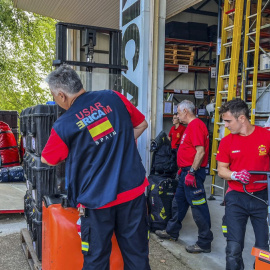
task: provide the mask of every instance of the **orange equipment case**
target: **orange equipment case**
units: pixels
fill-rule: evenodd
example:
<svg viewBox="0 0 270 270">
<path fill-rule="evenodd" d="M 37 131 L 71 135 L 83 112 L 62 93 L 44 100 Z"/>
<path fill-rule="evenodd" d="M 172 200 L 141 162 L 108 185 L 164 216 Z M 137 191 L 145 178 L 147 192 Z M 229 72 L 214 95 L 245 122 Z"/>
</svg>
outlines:
<svg viewBox="0 0 270 270">
<path fill-rule="evenodd" d="M 251 255 L 255 256 L 255 270 L 269 270 L 270 268 L 270 252 L 268 251 L 253 247 L 252 250 Z M 265 201 L 246 191 L 246 189 L 245 185 L 243 185 L 244 191 L 251 196 L 258 199 L 259 200 L 264 202 L 268 207 L 268 224 L 270 227 L 270 210 L 269 212 L 270 206 L 270 172 L 260 171 L 249 171 L 250 174 L 259 175 L 266 175 L 268 179 L 264 180 L 256 181 L 253 183 L 267 183 L 268 201 Z M 269 231 L 268 240 L 268 245 L 270 242 L 270 233 Z"/>
<path fill-rule="evenodd" d="M 255 256 L 256 257 L 255 262 L 255 269 L 258 270 L 269 270 L 270 268 L 270 252 L 268 251 L 263 250 L 253 247 L 252 250 L 251 255 Z"/>
<path fill-rule="evenodd" d="M 42 270 L 81 270 L 83 266 L 83 256 L 81 250 L 81 239 L 77 231 L 76 224 L 79 218 L 77 209 L 69 207 L 62 207 L 60 198 L 58 194 L 58 203 L 47 205 L 43 202 L 42 232 Z M 112 250 L 110 258 L 110 270 L 120 270 L 124 269 L 123 260 L 115 235 L 112 236 Z M 55 197 L 55 202 L 57 201 Z"/>
</svg>

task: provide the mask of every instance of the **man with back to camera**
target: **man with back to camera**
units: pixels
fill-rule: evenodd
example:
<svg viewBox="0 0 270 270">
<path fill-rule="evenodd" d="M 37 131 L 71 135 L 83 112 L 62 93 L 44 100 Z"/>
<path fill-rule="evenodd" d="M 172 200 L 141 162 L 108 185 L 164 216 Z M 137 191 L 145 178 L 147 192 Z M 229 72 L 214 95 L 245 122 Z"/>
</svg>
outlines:
<svg viewBox="0 0 270 270">
<path fill-rule="evenodd" d="M 246 185 L 247 191 L 264 200 L 267 200 L 267 184 L 256 184 L 255 181 L 266 179 L 264 175 L 250 175 L 248 171 L 269 171 L 270 153 L 270 132 L 260 127 L 252 125 L 249 121 L 249 110 L 247 105 L 242 99 L 234 99 L 221 106 L 220 110 L 220 114 L 225 123 L 225 127 L 229 129 L 231 133 L 221 140 L 216 158 L 218 162 L 218 175 L 228 181 L 229 187 L 225 196 L 225 214 L 222 227 L 224 235 L 227 239 L 226 256 L 226 270 L 240 270 L 244 269 L 244 265 L 242 255 L 244 244 L 246 226 L 249 216 L 251 221 L 255 235 L 255 247 L 268 250 L 267 205 L 257 199 L 252 197 L 244 192 L 243 185 Z"/>
<path fill-rule="evenodd" d="M 178 114 L 177 115 L 182 124 L 187 124 L 187 127 L 182 137 L 177 155 L 177 163 L 180 170 L 180 176 L 178 185 L 175 196 L 178 206 L 178 219 L 181 230 L 183 220 L 190 205 L 191 206 L 192 214 L 195 222 L 198 228 L 198 240 L 194 245 L 186 246 L 186 251 L 190 253 L 207 253 L 211 252 L 211 243 L 213 239 L 213 235 L 211 229 L 210 213 L 208 208 L 204 186 L 204 182 L 206 177 L 205 167 L 208 165 L 209 145 L 209 133 L 204 123 L 194 115 L 195 108 L 194 104 L 188 100 L 183 100 L 177 107 Z"/>
<path fill-rule="evenodd" d="M 146 270 L 150 269 L 148 255 L 148 236 L 146 202 L 144 192 L 148 182 L 145 176 L 145 172 L 135 141 L 148 126 L 144 116 L 120 93 L 109 90 L 86 92 L 77 73 L 70 67 L 64 65 L 52 72 L 46 79 L 56 103 L 67 111 L 54 123 L 49 139 L 42 153 L 42 162 L 54 166 L 66 159 L 66 176 L 68 187 L 68 198 L 72 207 L 76 207 L 78 204 L 83 205 L 81 221 L 82 252 L 84 256 L 83 270 L 108 270 L 111 247 L 111 238 L 114 231 L 124 260 L 125 269 L 131 270 L 140 269 Z"/>
</svg>

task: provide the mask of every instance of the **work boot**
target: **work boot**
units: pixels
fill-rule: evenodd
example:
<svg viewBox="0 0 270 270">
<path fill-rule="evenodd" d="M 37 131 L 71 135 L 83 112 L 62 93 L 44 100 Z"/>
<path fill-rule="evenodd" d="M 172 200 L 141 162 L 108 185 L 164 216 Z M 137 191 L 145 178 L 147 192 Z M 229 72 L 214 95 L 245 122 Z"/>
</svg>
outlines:
<svg viewBox="0 0 270 270">
<path fill-rule="evenodd" d="M 167 230 L 156 230 L 155 233 L 159 238 L 164 239 L 168 239 L 173 241 L 177 241 L 178 239 L 169 235 L 166 231 Z"/>
<path fill-rule="evenodd" d="M 211 252 L 211 248 L 209 249 L 204 249 L 200 248 L 197 244 L 193 244 L 195 245 L 187 246 L 185 247 L 186 251 L 190 253 L 209 253 Z"/>
</svg>

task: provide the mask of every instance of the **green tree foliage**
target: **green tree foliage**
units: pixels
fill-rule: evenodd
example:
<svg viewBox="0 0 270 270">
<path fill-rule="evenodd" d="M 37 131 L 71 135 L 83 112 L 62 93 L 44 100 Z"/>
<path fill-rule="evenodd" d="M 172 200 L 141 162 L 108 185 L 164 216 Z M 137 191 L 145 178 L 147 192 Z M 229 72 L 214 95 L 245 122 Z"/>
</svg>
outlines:
<svg viewBox="0 0 270 270">
<path fill-rule="evenodd" d="M 49 90 L 43 81 L 46 76 L 52 69 L 52 60 L 54 59 L 55 41 L 55 20 L 14 8 L 11 0 L 0 0 L 0 96 L 0 110 L 16 110 L 20 111 L 27 107 L 43 103 L 50 98 L 49 94 Z"/>
</svg>

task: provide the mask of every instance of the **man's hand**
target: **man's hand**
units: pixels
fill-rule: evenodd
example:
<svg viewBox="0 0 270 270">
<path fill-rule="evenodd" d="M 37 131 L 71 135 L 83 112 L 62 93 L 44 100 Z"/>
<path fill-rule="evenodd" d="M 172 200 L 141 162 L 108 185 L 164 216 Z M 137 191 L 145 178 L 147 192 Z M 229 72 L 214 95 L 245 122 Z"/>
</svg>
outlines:
<svg viewBox="0 0 270 270">
<path fill-rule="evenodd" d="M 192 186 L 197 188 L 195 174 L 196 173 L 192 173 L 189 171 L 185 178 L 185 182 L 186 186 Z"/>
<path fill-rule="evenodd" d="M 247 185 L 249 182 L 251 176 L 248 172 L 248 171 L 244 169 L 239 172 L 233 172 L 231 175 L 231 179 L 234 180 L 235 180 L 245 185 Z"/>
</svg>

